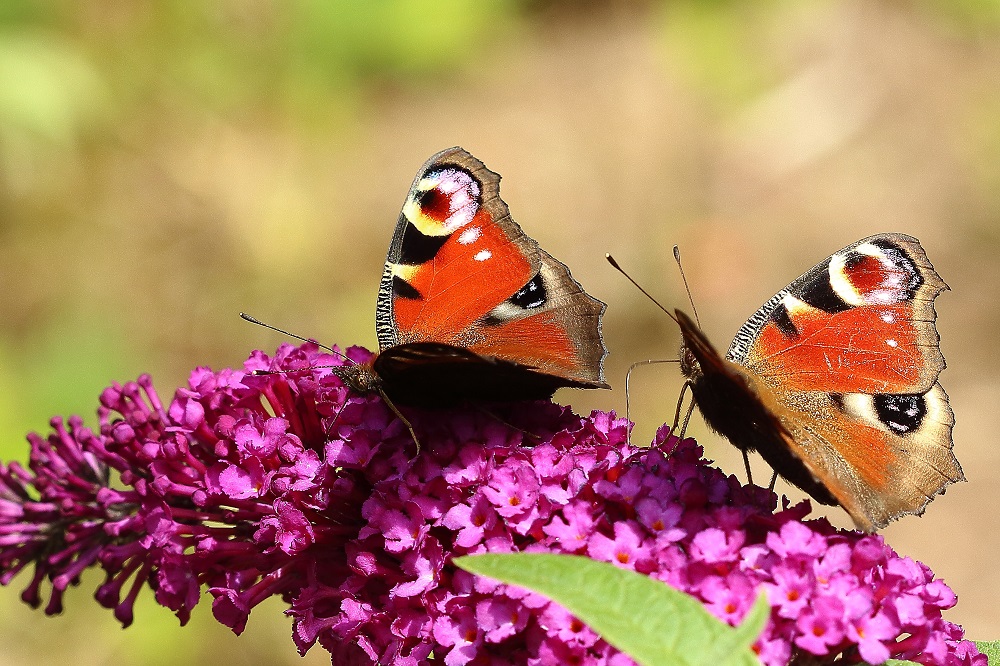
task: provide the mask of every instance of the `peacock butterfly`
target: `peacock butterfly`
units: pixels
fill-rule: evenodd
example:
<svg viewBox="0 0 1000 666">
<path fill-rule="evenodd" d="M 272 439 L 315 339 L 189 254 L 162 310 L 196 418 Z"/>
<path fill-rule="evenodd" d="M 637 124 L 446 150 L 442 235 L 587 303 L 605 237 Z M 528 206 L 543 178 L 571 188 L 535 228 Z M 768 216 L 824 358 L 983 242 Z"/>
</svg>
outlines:
<svg viewBox="0 0 1000 666">
<path fill-rule="evenodd" d="M 511 401 L 549 398 L 559 387 L 606 388 L 602 361 L 607 353 L 600 330 L 605 304 L 588 295 L 565 267 L 520 230 L 499 194 L 500 176 L 458 146 L 435 154 L 421 167 L 408 193 L 392 237 L 377 299 L 376 326 L 380 351 L 370 362 L 338 367 L 334 372 L 350 387 L 360 393 L 377 392 L 391 403 L 428 407 L 453 405 L 466 401 Z"/>
<path fill-rule="evenodd" d="M 931 500 L 951 483 L 965 479 L 952 450 L 953 413 L 938 377 L 945 365 L 935 324 L 934 298 L 948 288 L 933 268 L 917 239 L 891 232 L 865 238 L 837 252 L 774 295 L 740 328 L 724 358 L 717 352 L 694 321 L 679 310 L 675 313 L 682 335 L 681 368 L 707 424 L 745 452 L 757 450 L 776 472 L 823 504 L 843 506 L 859 529 L 871 532 L 906 514 L 921 514 Z"/>
</svg>

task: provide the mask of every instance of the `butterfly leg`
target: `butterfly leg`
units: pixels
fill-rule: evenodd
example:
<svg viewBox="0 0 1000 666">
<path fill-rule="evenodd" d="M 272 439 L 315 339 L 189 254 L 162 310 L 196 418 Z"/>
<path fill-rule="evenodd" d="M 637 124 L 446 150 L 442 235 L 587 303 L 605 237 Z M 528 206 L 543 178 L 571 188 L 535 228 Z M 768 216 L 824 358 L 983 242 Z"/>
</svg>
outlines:
<svg viewBox="0 0 1000 666">
<path fill-rule="evenodd" d="M 773 472 L 772 477 L 772 478 L 768 487 L 768 491 L 774 492 L 775 485 L 778 474 L 777 472 Z"/>
<path fill-rule="evenodd" d="M 748 481 L 748 485 L 753 485 L 751 466 L 750 467 L 748 452 L 746 449 L 742 449 L 743 457 Z M 773 489 L 774 480 L 772 477 L 772 487 Z"/>
<path fill-rule="evenodd" d="M 692 387 L 692 381 L 685 381 L 677 401 L 673 423 L 671 429 L 672 432 L 676 432 L 677 430 L 684 398 L 686 392 Z M 678 437 L 680 440 L 684 439 L 689 422 L 695 406 L 693 399 L 685 414 L 683 422 Z"/>
<path fill-rule="evenodd" d="M 691 382 L 685 382 L 684 386 L 679 397 L 675 413 L 674 421 L 670 430 L 671 434 L 677 432 L 679 417 L 680 419 L 680 412 L 683 400 L 684 394 Z M 683 440 L 685 436 L 687 427 L 695 405 L 693 400 L 685 414 L 684 420 L 677 437 L 677 441 Z M 665 452 L 666 457 L 670 455 L 676 447 L 677 443 L 672 447 L 670 451 Z"/>
<path fill-rule="evenodd" d="M 691 381 L 685 381 L 680 392 L 676 405 L 675 412 L 671 428 L 672 432 L 677 430 L 679 423 L 681 410 L 683 403 L 684 396 L 691 386 Z"/>
<path fill-rule="evenodd" d="M 405 417 L 383 391 L 379 390 L 379 393 L 383 400 L 406 427 L 411 435 L 412 438 L 415 445 L 415 453 L 414 458 L 420 453 L 421 447 L 419 440 L 410 421 Z"/>
</svg>

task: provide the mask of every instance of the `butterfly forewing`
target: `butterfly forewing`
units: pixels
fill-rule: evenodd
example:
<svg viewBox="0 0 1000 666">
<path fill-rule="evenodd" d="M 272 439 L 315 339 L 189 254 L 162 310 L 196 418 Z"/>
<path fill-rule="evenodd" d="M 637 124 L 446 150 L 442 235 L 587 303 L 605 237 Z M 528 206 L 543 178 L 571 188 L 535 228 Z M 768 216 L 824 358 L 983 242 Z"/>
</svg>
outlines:
<svg viewBox="0 0 1000 666">
<path fill-rule="evenodd" d="M 901 234 L 885 234 L 860 240 L 822 262 L 774 296 L 740 329 L 726 357 L 746 367 L 765 382 L 773 381 L 786 390 L 837 392 L 893 393 L 925 392 L 934 384 L 945 363 L 938 346 L 933 299 L 947 287 L 934 270 L 917 240 Z"/>
<path fill-rule="evenodd" d="M 602 360 L 606 353 L 599 330 L 604 304 L 586 294 L 565 266 L 540 249 L 513 221 L 499 193 L 500 177 L 463 149 L 453 148 L 435 155 L 422 167 L 410 189 L 391 244 L 378 298 L 377 323 L 382 353 L 398 345 L 427 342 L 454 346 L 563 379 L 563 385 L 604 387 Z"/>
</svg>

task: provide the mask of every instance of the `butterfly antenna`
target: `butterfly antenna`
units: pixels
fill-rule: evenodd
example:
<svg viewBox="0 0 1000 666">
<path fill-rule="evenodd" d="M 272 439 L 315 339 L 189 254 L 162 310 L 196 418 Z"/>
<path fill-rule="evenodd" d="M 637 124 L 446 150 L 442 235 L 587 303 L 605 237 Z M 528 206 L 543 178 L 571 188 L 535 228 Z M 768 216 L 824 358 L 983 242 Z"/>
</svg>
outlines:
<svg viewBox="0 0 1000 666">
<path fill-rule="evenodd" d="M 637 288 L 658 307 L 672 319 L 677 322 L 676 316 L 666 308 L 647 291 L 640 285 L 623 269 L 620 266 L 610 254 L 606 254 L 606 258 L 613 268 L 617 270 L 623 275 Z"/>
<path fill-rule="evenodd" d="M 313 343 L 323 349 L 343 358 L 353 365 L 355 362 L 343 353 L 323 344 L 317 342 L 316 340 L 303 337 L 269 324 L 265 323 L 247 313 L 239 312 L 240 317 L 246 321 L 283 334 L 292 338 L 305 342 Z M 333 367 L 331 366 L 322 366 L 325 367 Z"/>
<path fill-rule="evenodd" d="M 683 268 L 678 244 L 673 246 L 673 255 L 678 267 L 692 310 L 695 320 L 699 327 L 701 326 L 699 317 L 687 279 Z"/>
<path fill-rule="evenodd" d="M 605 255 L 608 262 L 637 288 L 670 318 L 679 324 L 678 320 L 674 314 L 666 308 L 634 279 L 620 266 L 610 253 Z M 631 364 L 626 374 L 626 418 L 631 422 L 630 409 L 630 380 L 632 371 L 639 366 L 653 364 L 679 362 L 679 359 L 648 359 Z M 629 444 L 630 442 L 631 429 L 629 432 Z"/>
</svg>

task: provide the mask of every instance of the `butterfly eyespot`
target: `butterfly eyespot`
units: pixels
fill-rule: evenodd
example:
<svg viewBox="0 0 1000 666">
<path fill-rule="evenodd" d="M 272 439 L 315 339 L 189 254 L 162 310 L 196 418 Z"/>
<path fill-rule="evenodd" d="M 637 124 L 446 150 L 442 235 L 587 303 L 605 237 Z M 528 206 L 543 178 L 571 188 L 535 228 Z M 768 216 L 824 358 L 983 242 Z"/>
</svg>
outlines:
<svg viewBox="0 0 1000 666">
<path fill-rule="evenodd" d="M 909 256 L 901 248 L 887 242 L 862 243 L 844 255 L 835 255 L 831 261 L 831 281 L 837 294 L 848 303 L 855 306 L 899 303 L 911 300 L 923 282 L 920 272 Z"/>
<path fill-rule="evenodd" d="M 489 327 L 502 325 L 510 321 L 522 318 L 528 315 L 530 311 L 544 306 L 548 300 L 548 296 L 544 280 L 539 273 L 507 300 L 494 308 L 479 320 L 481 324 Z"/>
<path fill-rule="evenodd" d="M 923 395 L 903 395 L 879 394 L 873 396 L 872 401 L 878 419 L 893 432 L 902 435 L 919 429 L 922 422 L 927 413 L 926 401 Z"/>
<path fill-rule="evenodd" d="M 509 302 L 523 309 L 532 309 L 544 305 L 547 299 L 547 294 L 541 274 L 539 273 L 534 276 L 527 284 L 516 292 L 509 300 Z"/>
<path fill-rule="evenodd" d="M 418 203 L 421 214 L 438 222 L 443 222 L 447 219 L 451 212 L 451 200 L 448 195 L 437 188 L 432 188 L 419 195 Z"/>
<path fill-rule="evenodd" d="M 455 168 L 445 168 L 431 172 L 418 184 L 417 189 L 404 207 L 404 213 L 410 222 L 427 235 L 449 235 L 472 221 L 480 207 L 480 185 L 473 175 L 463 169 Z"/>
</svg>

